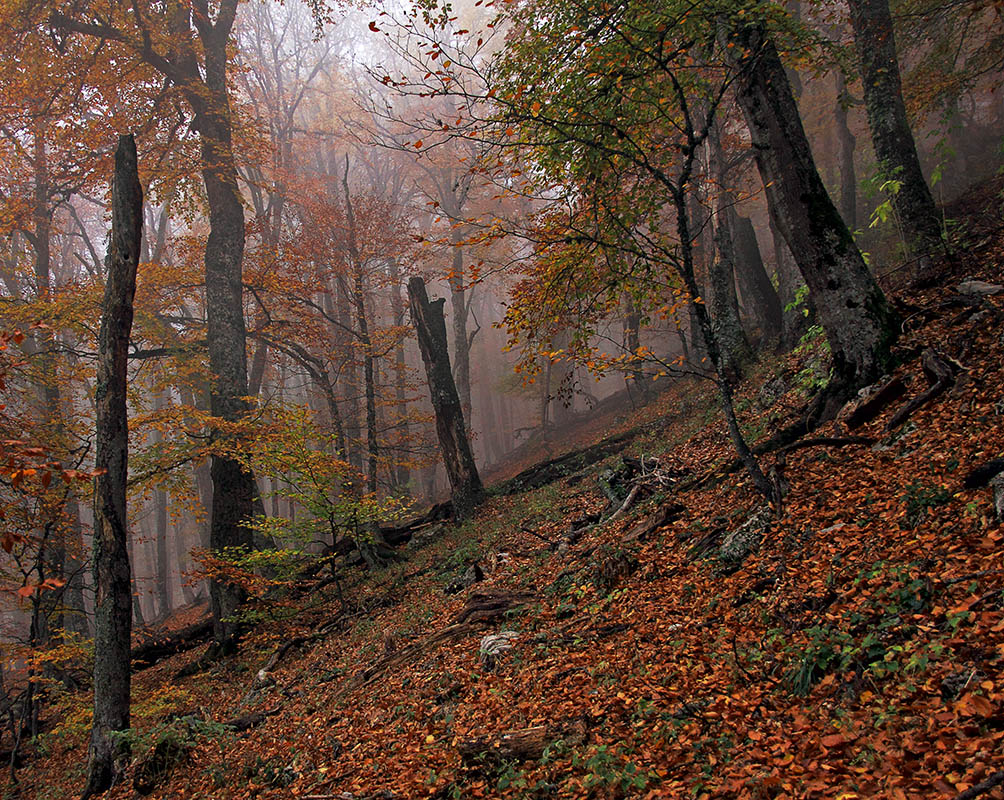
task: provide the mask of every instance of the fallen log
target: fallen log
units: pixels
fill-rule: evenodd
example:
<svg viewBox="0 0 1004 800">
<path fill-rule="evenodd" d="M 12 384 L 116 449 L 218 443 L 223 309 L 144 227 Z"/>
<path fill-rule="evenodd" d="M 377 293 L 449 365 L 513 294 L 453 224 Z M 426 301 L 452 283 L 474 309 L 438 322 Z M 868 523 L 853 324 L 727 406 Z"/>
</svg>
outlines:
<svg viewBox="0 0 1004 800">
<path fill-rule="evenodd" d="M 1004 769 L 990 776 L 986 779 L 957 795 L 953 800 L 971 800 L 982 795 L 1003 784 L 1004 784 Z"/>
<path fill-rule="evenodd" d="M 410 541 L 415 532 L 436 523 L 451 520 L 453 516 L 453 509 L 452 502 L 448 500 L 434 505 L 421 515 L 398 525 L 383 526 L 379 529 L 387 544 L 396 547 L 406 544 Z"/>
<path fill-rule="evenodd" d="M 657 529 L 664 526 L 677 519 L 685 512 L 686 508 L 682 504 L 674 502 L 661 506 L 652 514 L 642 520 L 627 532 L 622 538 L 623 543 L 634 541 L 643 541 Z"/>
<path fill-rule="evenodd" d="M 211 617 L 184 628 L 176 632 L 152 638 L 133 647 L 131 651 L 131 658 L 133 671 L 138 671 L 152 666 L 162 660 L 178 653 L 192 649 L 202 644 L 212 636 L 213 630 L 213 621 Z"/>
<path fill-rule="evenodd" d="M 621 451 L 627 444 L 641 433 L 642 429 L 638 428 L 621 434 L 589 447 L 574 451 L 535 465 L 494 487 L 494 492 L 501 495 L 510 495 L 542 487 L 595 464 L 608 456 Z"/>
<path fill-rule="evenodd" d="M 260 712 L 256 712 L 238 717 L 220 724 L 231 729 L 235 732 L 244 732 L 263 723 L 269 717 L 278 713 L 280 709 L 277 707 L 271 710 Z"/>
<path fill-rule="evenodd" d="M 535 595 L 527 593 L 499 594 L 478 592 L 470 595 L 464 607 L 453 622 L 457 624 L 481 622 L 487 622 L 497 619 L 509 611 L 526 604 L 536 599 Z"/>
<path fill-rule="evenodd" d="M 416 642 L 395 650 L 375 662 L 352 678 L 337 696 L 341 697 L 356 689 L 369 685 L 390 668 L 407 662 L 448 641 L 466 636 L 475 630 L 474 626 L 467 624 L 454 624 L 433 633 Z"/>
<path fill-rule="evenodd" d="M 981 488 L 988 485 L 992 479 L 1000 473 L 1004 471 L 1004 458 L 997 458 L 979 466 L 971 470 L 965 477 L 963 481 L 963 488 L 968 489 Z"/>
<path fill-rule="evenodd" d="M 568 747 L 576 747 L 585 743 L 588 733 L 588 726 L 585 718 L 552 725 L 540 725 L 506 732 L 494 737 L 481 737 L 462 740 L 458 745 L 458 751 L 464 764 L 469 767 L 478 767 L 510 761 L 536 761 L 541 759 L 547 747 L 558 741 L 563 741 Z"/>
</svg>

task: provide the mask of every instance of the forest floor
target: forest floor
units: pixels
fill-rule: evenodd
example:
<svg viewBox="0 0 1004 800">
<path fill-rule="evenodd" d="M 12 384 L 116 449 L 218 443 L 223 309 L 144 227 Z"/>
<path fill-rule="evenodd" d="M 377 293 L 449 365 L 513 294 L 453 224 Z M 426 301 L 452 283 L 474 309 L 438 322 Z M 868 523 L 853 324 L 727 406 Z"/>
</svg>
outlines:
<svg viewBox="0 0 1004 800">
<path fill-rule="evenodd" d="M 638 429 L 621 450 L 530 491 L 494 492 L 476 519 L 460 526 L 429 527 L 402 549 L 404 559 L 382 571 L 346 573 L 344 580 L 259 606 L 260 620 L 238 655 L 192 677 L 175 677 L 201 650 L 175 656 L 134 675 L 133 773 L 107 797 L 134 797 L 133 775 L 150 771 L 150 752 L 177 749 L 181 762 L 161 776 L 150 796 L 160 798 L 417 798 L 536 797 L 903 798 L 1004 797 L 1004 788 L 979 785 L 1004 770 L 1004 537 L 989 488 L 962 488 L 970 469 L 1004 455 L 1004 293 L 966 307 L 956 289 L 965 277 L 1000 283 L 1004 253 L 997 185 L 989 217 L 976 207 L 969 213 L 968 255 L 936 288 L 896 294 L 905 329 L 896 351 L 907 393 L 866 424 L 848 432 L 845 415 L 811 435 L 844 440 L 762 456 L 789 485 L 781 509 L 766 517 L 745 473 L 726 469 L 734 459 L 710 384 L 685 381 L 616 423 L 619 431 Z M 743 431 L 756 442 L 797 417 L 826 373 L 824 348 L 811 342 L 786 356 L 761 362 L 737 393 Z M 64 698 L 63 715 L 20 774 L 20 797 L 72 798 L 84 782 L 88 696 Z M 595 515 L 613 508 L 601 484 L 625 459 L 647 457 L 638 502 L 619 518 L 593 525 Z M 920 364 L 926 349 L 937 349 L 958 371 L 949 387 L 890 432 L 887 427 L 897 407 L 929 388 Z M 485 579 L 450 595 L 445 590 L 476 562 Z"/>
</svg>

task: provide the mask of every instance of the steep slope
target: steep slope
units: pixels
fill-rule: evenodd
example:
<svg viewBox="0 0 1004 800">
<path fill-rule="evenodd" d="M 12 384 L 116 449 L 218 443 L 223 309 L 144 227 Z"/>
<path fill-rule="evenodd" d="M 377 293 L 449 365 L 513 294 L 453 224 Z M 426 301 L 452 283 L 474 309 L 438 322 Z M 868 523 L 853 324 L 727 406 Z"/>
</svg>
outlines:
<svg viewBox="0 0 1004 800">
<path fill-rule="evenodd" d="M 176 681 L 174 674 L 198 653 L 176 657 L 136 675 L 138 755 L 167 740 L 175 743 L 182 762 L 161 776 L 150 796 L 166 798 L 768 797 L 863 798 L 1004 797 L 1001 786 L 979 785 L 1004 771 L 1004 534 L 989 488 L 962 485 L 972 469 L 1004 455 L 1004 295 L 959 294 L 963 277 L 1000 283 L 1004 243 L 996 221 L 972 224 L 970 254 L 941 287 L 899 298 L 904 330 L 896 373 L 906 393 L 865 424 L 848 432 L 846 414 L 813 436 L 832 440 L 763 456 L 786 492 L 775 514 L 765 513 L 742 473 L 727 470 L 733 459 L 709 386 L 678 384 L 657 401 L 662 424 L 647 427 L 615 453 L 530 491 L 493 497 L 477 519 L 461 527 L 429 528 L 409 543 L 406 560 L 376 575 L 352 574 L 260 608 L 262 621 L 240 655 L 207 673 Z M 825 372 L 825 352 L 811 342 L 779 363 L 763 364 L 739 395 L 745 432 L 760 439 L 797 416 Z M 48 736 L 48 753 L 22 775 L 21 797 L 70 797 L 79 787 L 85 747 L 79 710 Z M 930 388 L 921 364 L 936 352 L 952 372 L 941 392 L 890 431 L 897 409 Z M 618 518 L 595 525 L 627 492 L 625 458 L 632 459 L 646 491 Z M 485 579 L 465 588 L 457 581 L 477 562 Z M 119 786 L 109 797 L 133 797 L 133 786 Z"/>
</svg>

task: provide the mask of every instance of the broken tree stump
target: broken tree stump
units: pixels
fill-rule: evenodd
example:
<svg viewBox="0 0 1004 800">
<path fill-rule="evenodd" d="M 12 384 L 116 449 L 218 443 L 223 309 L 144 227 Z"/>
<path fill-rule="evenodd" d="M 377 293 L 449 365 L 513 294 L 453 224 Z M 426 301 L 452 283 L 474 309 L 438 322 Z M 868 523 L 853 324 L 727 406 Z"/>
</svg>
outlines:
<svg viewBox="0 0 1004 800">
<path fill-rule="evenodd" d="M 454 516 L 458 519 L 466 519 L 485 498 L 485 492 L 471 450 L 466 428 L 463 409 L 450 366 L 444 310 L 445 298 L 429 302 L 424 281 L 421 277 L 412 277 L 407 284 L 411 314 L 427 376 L 436 422 L 436 428 L 444 463 L 451 486 Z"/>
</svg>

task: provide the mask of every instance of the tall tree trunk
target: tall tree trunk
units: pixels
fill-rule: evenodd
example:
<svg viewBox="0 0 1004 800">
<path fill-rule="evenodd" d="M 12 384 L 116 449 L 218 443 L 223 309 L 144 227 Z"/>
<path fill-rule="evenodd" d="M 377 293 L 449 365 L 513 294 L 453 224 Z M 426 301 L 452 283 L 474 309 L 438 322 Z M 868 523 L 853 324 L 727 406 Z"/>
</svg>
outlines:
<svg viewBox="0 0 1004 800">
<path fill-rule="evenodd" d="M 248 392 L 245 322 L 243 312 L 242 267 L 245 239 L 243 206 L 240 195 L 232 146 L 231 114 L 226 71 L 230 26 L 223 24 L 223 11 L 216 25 L 200 29 L 205 55 L 205 82 L 209 97 L 190 100 L 197 111 L 194 126 L 201 136 L 203 176 L 209 207 L 210 229 L 205 252 L 207 337 L 210 369 L 213 375 L 210 404 L 213 415 L 229 423 L 237 422 L 249 410 L 245 398 Z M 253 475 L 231 456 L 213 455 L 210 468 L 213 485 L 210 548 L 215 553 L 253 546 L 252 530 L 245 523 L 254 513 L 255 484 Z M 214 641 L 218 652 L 232 652 L 236 647 L 239 628 L 232 620 L 246 593 L 240 586 L 213 579 L 210 583 L 211 608 L 214 620 Z"/>
<path fill-rule="evenodd" d="M 940 217 L 922 171 L 904 102 L 892 20 L 888 0 L 849 0 L 850 14 L 861 72 L 866 110 L 876 156 L 884 177 L 898 181 L 901 186 L 892 195 L 892 202 L 904 231 L 908 247 L 916 259 L 915 277 L 924 282 L 933 278 L 931 254 L 943 250 Z"/>
<path fill-rule="evenodd" d="M 131 591 L 126 502 L 128 466 L 127 360 L 142 229 L 142 191 L 138 177 L 136 147 L 132 136 L 119 137 L 112 193 L 112 225 L 99 345 L 98 374 L 96 384 L 96 469 L 102 472 L 95 480 L 94 527 L 95 641 L 94 687 L 94 712 L 85 798 L 108 789 L 128 755 L 128 741 L 115 733 L 128 729 L 130 722 L 130 683 Z"/>
<path fill-rule="evenodd" d="M 787 350 L 792 349 L 799 341 L 815 318 L 815 312 L 812 296 L 806 296 L 800 305 L 798 296 L 799 290 L 806 286 L 786 240 L 772 217 L 768 213 L 768 221 L 774 249 L 775 270 L 778 284 L 778 295 L 782 307 L 783 319 L 782 347 Z"/>
<path fill-rule="evenodd" d="M 436 421 L 436 429 L 452 492 L 454 515 L 457 519 L 467 518 L 484 498 L 484 489 L 470 447 L 461 402 L 450 367 L 445 320 L 443 310 L 445 299 L 429 302 L 424 282 L 419 276 L 409 279 L 408 288 L 412 319 L 418 336 L 419 346 L 427 374 Z"/>
<path fill-rule="evenodd" d="M 686 195 L 691 181 L 694 159 L 692 147 L 690 154 L 684 157 L 679 177 L 678 190 L 674 196 L 677 238 L 681 244 L 680 251 L 681 257 L 678 271 L 691 298 L 689 305 L 704 345 L 715 371 L 714 380 L 717 386 L 722 409 L 726 419 L 730 438 L 756 489 L 763 495 L 769 494 L 770 486 L 756 458 L 742 434 L 735 412 L 731 385 L 725 374 L 723 359 L 716 337 L 711 318 L 705 303 L 697 301 L 700 291 L 696 278 L 692 247 L 693 237 L 689 227 L 690 217 Z"/>
<path fill-rule="evenodd" d="M 734 36 L 741 52 L 735 56 L 740 73 L 736 95 L 751 135 L 756 161 L 764 183 L 770 215 L 785 239 L 814 298 L 821 323 L 829 339 L 836 381 L 830 393 L 836 400 L 879 378 L 890 365 L 890 347 L 896 337 L 895 315 L 889 310 L 883 293 L 868 270 L 851 235 L 829 197 L 816 170 L 795 101 L 777 51 L 759 24 L 739 29 Z"/>
<path fill-rule="evenodd" d="M 722 188 L 715 197 L 714 237 L 718 256 L 709 264 L 709 274 L 712 293 L 712 323 L 720 358 L 716 366 L 722 379 L 734 383 L 740 379 L 752 358 L 752 352 L 740 319 L 735 279 L 735 260 L 732 200 L 730 194 Z"/>
<path fill-rule="evenodd" d="M 741 321 L 736 287 L 735 218 L 733 194 L 730 189 L 730 178 L 720 136 L 719 126 L 716 122 L 711 128 L 708 139 L 708 172 L 717 185 L 713 199 L 714 207 L 714 242 L 717 255 L 708 265 L 712 296 L 712 322 L 721 356 L 720 376 L 726 380 L 737 383 L 754 356 Z"/>
<path fill-rule="evenodd" d="M 407 461 L 409 457 L 410 437 L 406 391 L 406 382 L 407 374 L 405 354 L 405 337 L 399 336 L 395 349 L 393 370 L 397 411 L 398 441 L 404 445 L 396 471 L 396 480 L 400 487 L 404 488 L 408 486 L 410 479 L 410 469 Z M 400 329 L 404 323 L 404 304 L 401 292 L 401 282 L 398 262 L 393 257 L 390 261 L 389 272 L 391 297 L 390 297 L 393 325 Z"/>
<path fill-rule="evenodd" d="M 738 281 L 746 304 L 756 322 L 764 339 L 775 342 L 781 337 L 783 329 L 783 310 L 776 291 L 766 271 L 752 221 L 733 212 L 733 229 Z"/>
<path fill-rule="evenodd" d="M 379 448 L 377 432 L 376 383 L 373 349 L 369 331 L 369 323 L 366 304 L 363 267 L 357 243 L 354 211 L 349 190 L 348 180 L 349 160 L 346 156 L 342 183 L 349 234 L 349 250 L 353 275 L 352 299 L 356 314 L 356 322 L 359 339 L 363 352 L 364 385 L 366 413 L 367 455 L 366 490 L 375 500 L 378 490 Z M 374 521 L 369 524 L 367 541 L 359 542 L 360 553 L 371 567 L 377 566 L 388 548 L 380 532 L 379 525 Z"/>
<path fill-rule="evenodd" d="M 35 254 L 34 267 L 37 300 L 44 304 L 52 304 L 51 263 L 52 213 L 48 205 L 51 191 L 46 132 L 40 123 L 34 130 L 33 157 L 33 231 L 28 236 Z M 64 430 L 56 351 L 56 332 L 48 328 L 43 328 L 34 335 L 34 354 L 38 371 L 38 423 L 49 430 L 52 451 L 64 450 Z M 60 594 L 50 591 L 41 594 L 33 621 L 32 640 L 35 646 L 44 647 L 51 645 L 64 625 Z M 63 579 L 66 555 L 62 526 L 53 525 L 51 519 L 40 541 L 38 556 L 38 581 L 48 578 Z M 56 507 L 52 513 L 59 514 L 63 509 Z"/>
<path fill-rule="evenodd" d="M 843 73 L 838 71 L 837 86 L 837 101 L 834 113 L 835 130 L 838 144 L 838 156 L 840 172 L 840 212 L 848 228 L 853 231 L 857 229 L 857 182 L 854 158 L 856 140 L 849 126 L 848 115 L 850 99 Z"/>
<path fill-rule="evenodd" d="M 470 300 L 464 282 L 464 268 L 462 236 L 460 228 L 454 228 L 451 233 L 452 247 L 452 268 L 449 278 L 451 293 L 452 318 L 454 339 L 455 382 L 468 424 L 472 424 L 471 417 L 470 348 L 467 326 Z"/>
<path fill-rule="evenodd" d="M 170 592 L 170 566 L 168 558 L 168 494 L 160 488 L 153 491 L 155 551 L 156 555 L 155 572 L 158 615 L 162 618 L 166 618 L 171 611 Z M 167 403 L 162 391 L 156 391 L 154 399 L 154 409 L 164 409 Z M 160 439 L 160 434 L 155 438 Z"/>
<path fill-rule="evenodd" d="M 65 562 L 65 575 L 67 583 L 64 595 L 66 612 L 64 620 L 65 629 L 84 638 L 90 637 L 90 628 L 84 601 L 86 559 L 83 535 L 83 528 L 80 516 L 80 504 L 76 495 L 69 492 L 64 507 L 69 527 L 69 538 Z"/>
</svg>

